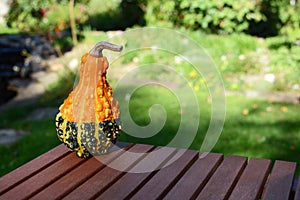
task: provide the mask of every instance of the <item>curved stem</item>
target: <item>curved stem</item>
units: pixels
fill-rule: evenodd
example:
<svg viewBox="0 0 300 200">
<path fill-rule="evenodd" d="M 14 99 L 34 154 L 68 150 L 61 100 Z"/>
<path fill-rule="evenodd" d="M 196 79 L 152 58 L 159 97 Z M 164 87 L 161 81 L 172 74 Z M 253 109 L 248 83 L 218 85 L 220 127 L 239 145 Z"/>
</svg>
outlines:
<svg viewBox="0 0 300 200">
<path fill-rule="evenodd" d="M 94 46 L 94 48 L 90 50 L 89 54 L 96 57 L 103 57 L 102 50 L 105 49 L 106 49 L 114 51 L 121 52 L 123 48 L 123 46 L 110 43 L 106 41 L 102 41 L 98 43 Z"/>
</svg>

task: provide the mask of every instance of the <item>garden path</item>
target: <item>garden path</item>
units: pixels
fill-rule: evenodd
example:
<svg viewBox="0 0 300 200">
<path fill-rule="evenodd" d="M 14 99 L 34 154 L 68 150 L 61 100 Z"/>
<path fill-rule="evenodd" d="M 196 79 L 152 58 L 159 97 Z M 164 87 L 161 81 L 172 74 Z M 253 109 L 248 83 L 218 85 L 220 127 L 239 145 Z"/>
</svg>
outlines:
<svg viewBox="0 0 300 200">
<path fill-rule="evenodd" d="M 44 64 L 46 67 L 41 71 L 35 72 L 31 75 L 31 79 L 16 79 L 11 82 L 11 84 L 18 92 L 17 96 L 7 103 L 0 106 L 0 113 L 11 108 L 18 106 L 22 106 L 30 104 L 37 102 L 40 97 L 44 94 L 49 84 L 53 83 L 58 80 L 58 72 L 62 70 L 66 65 L 68 70 L 76 70 L 79 64 L 78 58 L 91 47 L 87 45 L 79 45 L 71 51 L 67 53 L 64 57 L 53 59 Z M 226 91 L 226 95 L 241 95 L 246 96 L 249 98 L 253 98 L 266 99 L 270 101 L 277 102 L 292 103 L 296 104 L 300 103 L 300 99 L 299 95 L 294 93 L 276 92 L 271 92 L 251 90 L 247 90 L 242 92 Z M 57 111 L 57 108 L 45 107 L 47 108 L 37 108 L 30 113 L 24 120 L 39 120 L 48 119 L 53 117 Z M 7 129 L 0 129 L 0 144 L 9 143 L 15 141 L 20 138 L 24 135 L 28 134 L 19 130 Z M 123 72 L 117 71 L 113 69 L 109 72 L 112 77 L 116 78 L 120 78 L 120 74 L 124 74 L 137 66 L 127 65 L 122 68 Z"/>
</svg>

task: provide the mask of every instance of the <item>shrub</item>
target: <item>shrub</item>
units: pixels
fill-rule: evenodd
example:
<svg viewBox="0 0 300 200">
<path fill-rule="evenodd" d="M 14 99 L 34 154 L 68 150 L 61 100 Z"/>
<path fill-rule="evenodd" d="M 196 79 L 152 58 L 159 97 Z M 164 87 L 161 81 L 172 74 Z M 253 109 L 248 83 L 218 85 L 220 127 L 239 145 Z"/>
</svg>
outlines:
<svg viewBox="0 0 300 200">
<path fill-rule="evenodd" d="M 88 28 L 92 29 L 108 31 L 109 30 L 124 30 L 129 27 L 136 25 L 140 25 L 141 26 L 145 25 L 144 14 L 146 7 L 146 0 L 119 0 L 103 1 L 99 4 L 99 0 L 91 0 L 89 3 L 88 19 L 84 25 L 87 26 L 91 26 Z"/>
<path fill-rule="evenodd" d="M 251 22 L 249 30 L 250 34 L 259 36 L 263 37 L 274 36 L 281 34 L 292 36 L 294 33 L 294 31 L 300 28 L 300 6 L 299 2 L 295 1 L 279 0 L 259 0 L 258 6 L 261 13 L 265 16 L 266 20 L 256 22 L 252 21 Z"/>
<path fill-rule="evenodd" d="M 268 38 L 266 41 L 272 55 L 270 61 L 270 71 L 280 75 L 278 79 L 277 86 L 276 90 L 285 90 L 288 88 L 293 88 L 293 86 L 299 84 L 300 80 L 299 73 L 300 75 L 300 61 L 299 57 L 300 51 L 300 46 L 294 43 L 289 42 L 283 37 L 277 37 L 273 38 Z"/>
<path fill-rule="evenodd" d="M 10 6 L 10 10 L 6 17 L 7 24 L 9 27 L 16 28 L 23 32 L 33 32 L 43 34 L 51 32 L 58 32 L 64 29 L 69 26 L 69 9 L 67 0 L 34 0 L 36 1 L 28 0 L 13 0 Z M 86 10 L 84 6 L 80 2 L 84 2 L 86 0 L 82 0 L 76 4 L 75 8 L 76 18 L 77 22 L 83 22 L 86 18 Z"/>
<path fill-rule="evenodd" d="M 147 5 L 146 20 L 149 25 L 160 25 L 170 27 L 184 27 L 193 30 L 203 30 L 209 33 L 222 33 L 229 34 L 235 32 L 244 32 L 263 37 L 274 36 L 278 34 L 284 34 L 288 36 L 295 36 L 300 28 L 300 4 L 297 0 L 293 5 L 292 1 L 282 0 L 256 0 L 250 1 L 242 0 L 238 1 L 234 0 L 213 0 L 209 1 L 203 0 L 194 1 L 186 0 L 167 0 L 162 3 L 161 1 L 149 0 Z"/>
<path fill-rule="evenodd" d="M 149 24 L 165 22 L 166 25 L 184 26 L 186 28 L 194 30 L 199 29 L 212 33 L 227 33 L 240 32 L 248 30 L 250 20 L 258 21 L 262 20 L 263 16 L 257 7 L 258 4 L 248 1 L 222 0 L 224 1 L 216 0 L 206 1 L 202 0 L 198 1 L 180 0 L 172 1 L 174 0 L 168 0 L 163 4 L 159 1 L 152 0 L 148 4 L 146 18 Z"/>
</svg>

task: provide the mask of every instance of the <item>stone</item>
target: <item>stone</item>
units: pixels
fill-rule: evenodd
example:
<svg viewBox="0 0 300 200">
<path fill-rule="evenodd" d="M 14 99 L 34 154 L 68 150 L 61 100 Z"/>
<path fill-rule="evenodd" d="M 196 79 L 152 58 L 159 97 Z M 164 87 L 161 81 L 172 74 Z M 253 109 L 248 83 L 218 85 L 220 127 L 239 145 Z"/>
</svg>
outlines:
<svg viewBox="0 0 300 200">
<path fill-rule="evenodd" d="M 22 131 L 23 130 L 7 129 L 0 129 L 0 145 L 7 144 L 9 144 L 15 142 L 24 136 L 30 134 L 30 132 Z"/>
<path fill-rule="evenodd" d="M 30 113 L 28 115 L 25 119 L 26 121 L 39 120 L 52 119 L 54 120 L 56 115 L 58 111 L 58 108 L 47 107 L 45 108 L 38 108 L 34 110 Z"/>
<path fill-rule="evenodd" d="M 58 74 L 56 72 L 40 71 L 38 72 L 36 72 L 31 75 L 31 77 L 32 79 L 37 81 L 37 82 L 42 84 L 45 88 L 46 87 L 50 84 L 56 82 L 58 79 Z"/>
<path fill-rule="evenodd" d="M 71 58 L 71 62 L 70 60 L 68 67 L 69 65 L 69 68 L 73 71 L 75 71 L 75 68 L 76 70 L 78 66 L 79 68 L 79 63 L 78 59 L 74 58 L 72 60 Z"/>
<path fill-rule="evenodd" d="M 47 66 L 50 72 L 51 71 L 56 72 L 60 71 L 64 69 L 64 65 L 61 63 L 54 63 L 52 64 L 48 64 L 48 66 Z"/>
<path fill-rule="evenodd" d="M 3 24 L 4 26 L 5 22 L 5 15 L 8 13 L 9 9 L 9 1 L 7 0 L 3 0 L 1 1 L 0 2 L 0 24 Z"/>
</svg>

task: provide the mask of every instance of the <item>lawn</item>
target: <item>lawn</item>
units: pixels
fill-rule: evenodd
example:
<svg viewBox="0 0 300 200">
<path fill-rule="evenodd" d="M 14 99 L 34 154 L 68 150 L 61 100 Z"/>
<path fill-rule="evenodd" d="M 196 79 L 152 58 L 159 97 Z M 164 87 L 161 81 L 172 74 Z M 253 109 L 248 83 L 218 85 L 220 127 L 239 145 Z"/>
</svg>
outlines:
<svg viewBox="0 0 300 200">
<path fill-rule="evenodd" d="M 146 66 L 158 62 L 163 65 L 169 64 L 173 69 L 184 77 L 187 83 L 179 81 L 177 76 L 170 75 L 168 70 L 155 71 L 151 73 L 145 70 L 133 77 L 133 81 L 119 85 L 112 71 L 108 72 L 109 80 L 112 86 L 116 89 L 115 94 L 120 103 L 124 131 L 119 139 L 121 141 L 159 145 L 169 145 L 178 132 L 179 126 L 183 117 L 185 130 L 181 138 L 183 143 L 171 143 L 171 146 L 181 147 L 200 150 L 201 146 L 210 122 L 212 104 L 207 82 L 200 76 L 196 76 L 190 63 L 181 63 L 174 59 L 174 54 L 163 52 L 153 54 L 151 50 L 146 50 L 138 53 L 132 52 L 113 63 L 111 67 L 122 66 Z M 250 99 L 241 95 L 237 96 L 226 92 L 226 117 L 222 132 L 212 151 L 227 154 L 266 158 L 274 160 L 278 159 L 294 161 L 300 164 L 300 130 L 299 126 L 300 118 L 300 106 L 295 104 L 278 103 L 270 99 Z M 284 73 L 275 68 L 276 61 L 279 55 L 271 44 L 280 43 L 280 39 L 264 40 L 244 35 L 219 36 L 202 34 L 197 32 L 187 32 L 188 35 L 204 47 L 215 61 L 224 81 L 226 90 L 236 90 L 242 92 L 248 89 L 256 89 L 254 85 L 245 84 L 239 77 L 252 74 L 272 73 L 283 78 L 284 83 L 278 79 L 267 90 L 273 92 L 284 90 L 296 93 L 300 90 L 293 90 L 293 86 L 298 83 L 297 77 L 293 77 L 289 80 L 284 78 L 290 74 L 294 74 L 299 71 L 292 65 L 298 61 L 293 58 L 289 59 L 292 68 L 287 67 Z M 30 121 L 25 121 L 24 117 L 35 107 L 59 106 L 72 88 L 75 79 L 74 75 L 64 74 L 56 84 L 50 85 L 48 91 L 37 104 L 9 110 L 0 115 L 0 128 L 14 128 L 32 132 L 14 144 L 0 146 L 1 155 L 0 176 L 1 176 L 59 144 L 54 125 L 54 120 Z M 190 101 L 193 95 L 183 101 L 177 98 L 186 93 L 185 86 L 189 86 L 196 98 L 198 108 Z M 144 80 L 153 81 L 169 80 L 166 86 L 158 84 L 147 84 L 141 87 L 136 87 L 139 82 Z M 81 42 L 95 43 L 98 38 L 96 33 L 89 32 L 85 33 L 87 39 Z M 154 133 L 140 131 L 139 127 L 153 124 L 157 127 L 163 126 L 158 130 L 152 129 Z M 268 55 L 268 71 L 264 71 L 266 66 L 264 62 L 258 62 L 258 56 L 262 57 Z M 130 130 L 130 121 L 130 117 L 138 128 Z M 195 126 L 199 127 L 195 136 L 191 135 Z M 298 51 L 298 46 L 293 46 L 293 52 Z M 134 91 L 129 96 L 127 91 Z M 199 122 L 194 120 L 200 117 Z M 105 38 L 101 32 L 101 38 Z M 127 108 L 130 114 L 126 113 Z"/>
<path fill-rule="evenodd" d="M 300 107 L 296 105 L 277 103 L 265 100 L 252 99 L 248 99 L 242 96 L 239 97 L 235 96 L 227 95 L 226 100 L 226 118 L 224 127 L 218 141 L 212 151 L 226 154 L 243 155 L 241 156 L 268 158 L 273 160 L 278 159 L 293 161 L 300 163 L 300 149 L 298 145 L 300 141 L 299 116 Z M 163 145 L 168 145 L 170 141 L 177 133 L 180 122 L 181 113 L 179 113 L 179 107 L 174 96 L 163 89 L 156 88 L 155 92 L 149 88 L 139 89 L 132 98 L 132 104 L 131 115 L 138 125 L 147 125 L 150 121 L 148 113 L 150 106 L 158 103 L 164 106 L 167 112 L 167 119 L 164 128 L 160 131 L 155 136 L 147 138 L 142 138 L 142 132 L 138 137 L 132 137 L 127 134 L 122 134 L 121 140 L 132 142 Z M 207 130 L 210 119 L 210 104 L 205 96 L 198 94 L 198 99 L 200 106 L 200 116 L 199 129 L 195 138 L 189 148 L 199 150 L 203 141 L 203 137 Z M 187 114 L 191 120 L 195 116 L 192 110 Z M 190 132 L 186 131 L 186 136 L 182 137 L 182 140 L 189 137 Z M 187 124 L 188 127 L 194 124 Z"/>
<path fill-rule="evenodd" d="M 300 141 L 299 117 L 300 107 L 297 105 L 283 104 L 262 100 L 248 99 L 244 97 L 230 96 L 226 97 L 226 118 L 224 127 L 221 136 L 212 151 L 227 154 L 266 158 L 274 160 L 279 159 L 293 161 L 300 163 L 300 149 L 298 145 Z M 9 111 L 1 117 L 1 127 L 10 127 L 29 131 L 33 134 L 24 137 L 19 141 L 11 145 L 0 146 L 1 154 L 1 176 L 18 166 L 59 144 L 55 131 L 54 124 L 54 120 L 32 121 L 25 121 L 21 119 L 33 107 L 29 107 L 16 110 Z M 135 138 L 129 133 L 123 133 L 119 140 L 136 143 L 141 143 L 159 145 L 167 145 L 177 133 L 181 116 L 179 104 L 174 94 L 163 88 L 156 86 L 146 86 L 136 91 L 130 101 L 130 114 L 137 125 L 144 126 L 151 123 L 149 115 L 149 108 L 155 104 L 159 104 L 163 106 L 168 116 L 163 128 L 152 136 L 144 138 L 143 132 L 136 133 Z M 199 95 L 197 99 L 200 103 L 201 117 L 197 134 L 189 148 L 199 150 L 202 144 L 203 137 L 207 130 L 210 118 L 210 104 L 205 96 Z M 151 117 L 161 119 L 161 115 L 154 112 Z M 186 132 L 182 140 L 189 137 L 190 132 Z M 17 111 L 20 118 L 16 118 L 12 113 L 16 113 Z M 189 115 L 192 121 L 193 115 L 192 111 Z M 185 124 L 188 126 L 195 126 L 192 124 Z M 176 144 L 175 147 L 180 147 L 180 144 Z"/>
</svg>

